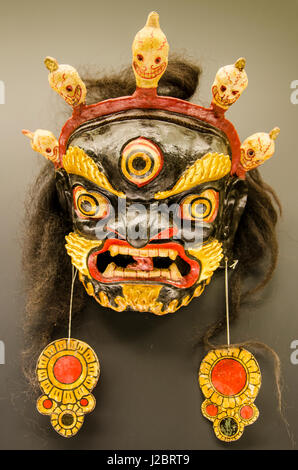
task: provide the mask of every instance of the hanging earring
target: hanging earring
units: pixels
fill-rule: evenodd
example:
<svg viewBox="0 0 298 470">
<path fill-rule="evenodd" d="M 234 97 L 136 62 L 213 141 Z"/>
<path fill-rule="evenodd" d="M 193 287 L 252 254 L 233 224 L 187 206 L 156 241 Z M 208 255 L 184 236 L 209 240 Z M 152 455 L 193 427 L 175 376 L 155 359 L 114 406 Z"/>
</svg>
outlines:
<svg viewBox="0 0 298 470">
<path fill-rule="evenodd" d="M 199 371 L 199 384 L 205 399 L 201 407 L 203 416 L 212 421 L 215 434 L 220 440 L 228 442 L 237 440 L 242 436 L 245 426 L 251 424 L 256 421 L 259 415 L 259 411 L 254 402 L 261 385 L 261 375 L 258 363 L 253 355 L 248 351 L 241 347 L 230 346 L 229 311 L 228 284 L 228 259 L 225 257 L 225 288 L 226 310 L 227 348 L 210 350 L 201 363 Z"/>
<path fill-rule="evenodd" d="M 88 344 L 79 340 L 71 338 L 71 328 L 73 293 L 74 285 L 77 273 L 72 264 L 72 278 L 69 313 L 68 332 L 68 337 L 56 340 L 49 344 L 42 352 L 38 360 L 36 371 L 39 385 L 44 394 L 37 401 L 37 410 L 42 414 L 50 416 L 51 423 L 56 432 L 65 437 L 72 437 L 78 432 L 84 421 L 84 415 L 92 411 L 95 407 L 96 402 L 94 397 L 91 393 L 98 380 L 100 372 L 100 365 L 96 354 Z"/>
</svg>

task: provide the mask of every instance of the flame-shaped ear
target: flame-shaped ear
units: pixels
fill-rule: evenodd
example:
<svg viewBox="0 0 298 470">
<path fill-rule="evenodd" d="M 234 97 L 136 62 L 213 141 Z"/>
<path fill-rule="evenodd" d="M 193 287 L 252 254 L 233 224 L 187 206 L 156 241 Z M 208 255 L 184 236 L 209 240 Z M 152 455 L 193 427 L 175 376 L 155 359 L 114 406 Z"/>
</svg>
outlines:
<svg viewBox="0 0 298 470">
<path fill-rule="evenodd" d="M 45 130 L 41 129 L 37 129 L 34 133 L 28 130 L 22 130 L 22 133 L 29 138 L 31 142 L 31 146 L 33 150 L 39 153 L 52 162 L 56 167 L 59 163 L 59 146 L 58 141 L 52 132 Z"/>
<path fill-rule="evenodd" d="M 241 146 L 241 156 L 240 160 L 241 164 L 245 171 L 249 171 L 256 168 L 262 164 L 267 160 L 273 156 L 275 149 L 275 144 L 274 142 L 280 132 L 280 128 L 276 127 L 268 133 L 262 132 L 254 134 L 245 139 Z"/>
<path fill-rule="evenodd" d="M 246 88 L 248 84 L 248 80 L 247 75 L 244 69 L 246 62 L 245 58 L 241 57 L 233 64 L 222 67 L 218 70 L 214 82 L 212 86 L 213 102 L 216 105 L 226 110 L 234 103 L 236 102 Z"/>
<path fill-rule="evenodd" d="M 46 66 L 50 73 L 48 78 L 50 85 L 68 104 L 74 108 L 79 105 L 84 103 L 86 98 L 86 87 L 75 68 L 69 65 L 65 64 L 58 64 L 57 60 L 49 56 L 45 58 L 44 62 Z"/>
<path fill-rule="evenodd" d="M 146 24 L 136 35 L 133 42 L 132 47 L 133 60 L 132 63 L 134 74 L 135 74 L 137 87 L 142 88 L 157 88 L 159 80 L 165 71 L 168 63 L 169 46 L 166 37 L 160 28 L 159 21 L 159 15 L 155 12 L 151 12 L 148 16 Z"/>
</svg>

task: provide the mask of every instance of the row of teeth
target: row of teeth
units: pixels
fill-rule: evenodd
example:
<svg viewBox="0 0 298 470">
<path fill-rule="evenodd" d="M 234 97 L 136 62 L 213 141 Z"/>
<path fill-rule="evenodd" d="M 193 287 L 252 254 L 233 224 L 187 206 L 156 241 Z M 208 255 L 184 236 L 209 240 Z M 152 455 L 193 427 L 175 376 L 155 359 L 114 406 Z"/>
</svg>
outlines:
<svg viewBox="0 0 298 470">
<path fill-rule="evenodd" d="M 162 72 L 164 68 L 165 64 L 161 64 L 160 66 L 156 68 L 152 71 L 147 72 L 145 71 L 140 67 L 136 63 L 135 68 L 136 68 L 138 73 L 140 74 L 142 78 L 154 78 Z"/>
<path fill-rule="evenodd" d="M 143 78 L 155 78 L 160 72 L 159 70 L 155 72 L 140 72 L 140 74 L 142 77 Z"/>
<path fill-rule="evenodd" d="M 112 261 L 107 267 L 103 273 L 103 277 L 108 278 L 114 278 L 118 277 L 125 278 L 134 278 L 141 279 L 161 278 L 176 281 L 181 280 L 182 276 L 176 264 L 174 263 L 167 269 L 159 269 L 155 268 L 149 271 L 141 271 L 125 268 L 117 267 Z"/>
<path fill-rule="evenodd" d="M 168 257 L 174 261 L 179 253 L 175 250 L 161 248 L 163 249 L 139 249 L 121 246 L 116 245 L 112 245 L 108 248 L 110 253 L 113 257 L 119 254 L 123 255 L 127 255 L 139 257 Z"/>
</svg>

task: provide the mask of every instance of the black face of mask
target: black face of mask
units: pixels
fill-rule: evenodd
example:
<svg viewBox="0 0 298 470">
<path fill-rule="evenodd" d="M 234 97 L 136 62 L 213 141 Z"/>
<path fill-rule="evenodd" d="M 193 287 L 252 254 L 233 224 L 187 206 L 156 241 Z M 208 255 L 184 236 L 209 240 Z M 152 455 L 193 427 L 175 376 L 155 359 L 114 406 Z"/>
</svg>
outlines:
<svg viewBox="0 0 298 470">
<path fill-rule="evenodd" d="M 68 150 L 76 153 L 75 161 L 77 166 L 57 171 L 57 185 L 61 199 L 73 221 L 73 231 L 67 238 L 67 249 L 86 289 L 100 304 L 118 310 L 132 309 L 162 314 L 174 311 L 190 302 L 193 297 L 199 296 L 210 281 L 213 273 L 220 265 L 223 255 L 231 250 L 235 232 L 246 202 L 246 183 L 230 175 L 230 151 L 227 139 L 221 131 L 199 120 L 161 111 L 132 110 L 84 123 L 69 137 Z"/>
</svg>

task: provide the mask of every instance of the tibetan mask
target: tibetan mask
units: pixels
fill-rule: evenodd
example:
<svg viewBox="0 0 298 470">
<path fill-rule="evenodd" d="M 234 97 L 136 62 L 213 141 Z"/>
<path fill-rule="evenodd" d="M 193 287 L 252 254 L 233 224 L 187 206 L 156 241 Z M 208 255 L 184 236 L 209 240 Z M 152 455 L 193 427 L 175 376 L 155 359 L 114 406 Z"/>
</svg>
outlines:
<svg viewBox="0 0 298 470">
<path fill-rule="evenodd" d="M 128 308 L 160 314 L 173 312 L 183 305 L 187 305 L 193 297 L 200 295 L 223 258 L 223 240 L 238 220 L 245 203 L 244 183 L 232 182 L 229 175 L 231 167 L 228 141 L 222 133 L 200 121 L 159 111 L 129 110 L 116 115 L 94 120 L 79 127 L 70 135 L 63 163 L 63 170 L 58 170 L 58 180 L 61 187 L 60 193 L 67 196 L 68 209 L 72 215 L 74 231 L 66 237 L 66 248 L 80 274 L 80 278 L 89 294 L 93 295 L 100 304 L 121 311 Z"/>
<path fill-rule="evenodd" d="M 229 106 L 237 100 L 247 84 L 243 58 L 219 71 L 212 89 L 213 99 L 210 108 L 204 108 L 176 98 L 157 96 L 158 80 L 165 71 L 168 59 L 168 42 L 159 27 L 158 14 L 151 13 L 144 28 L 137 35 L 133 44 L 133 68 L 136 78 L 136 92 L 131 96 L 112 99 L 87 106 L 85 102 L 86 87 L 73 67 L 58 64 L 56 60 L 48 57 L 45 62 L 50 72 L 49 83 L 73 108 L 73 114 L 62 129 L 59 141 L 59 155 L 50 158 L 53 152 L 52 146 L 44 146 L 42 154 L 53 162 L 56 174 L 56 183 L 61 204 L 72 218 L 73 231 L 66 236 L 66 249 L 88 294 L 94 297 L 101 305 L 118 311 L 133 310 L 161 315 L 174 312 L 201 294 L 216 270 L 223 265 L 223 258 L 231 255 L 234 235 L 246 202 L 245 173 L 270 157 L 272 152 L 260 156 L 258 145 L 259 134 L 250 137 L 249 147 L 256 151 L 244 155 L 247 145 L 246 140 L 243 147 L 233 126 L 224 115 Z M 40 132 L 46 143 L 47 131 L 39 130 L 35 132 L 23 131 L 33 142 L 38 141 Z M 260 133 L 263 140 L 274 140 L 278 133 L 276 129 L 269 134 Z M 231 68 L 233 83 L 227 83 L 227 76 Z"/>
</svg>

